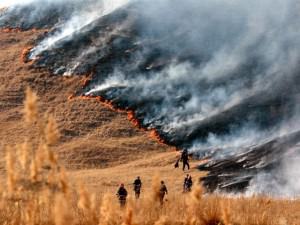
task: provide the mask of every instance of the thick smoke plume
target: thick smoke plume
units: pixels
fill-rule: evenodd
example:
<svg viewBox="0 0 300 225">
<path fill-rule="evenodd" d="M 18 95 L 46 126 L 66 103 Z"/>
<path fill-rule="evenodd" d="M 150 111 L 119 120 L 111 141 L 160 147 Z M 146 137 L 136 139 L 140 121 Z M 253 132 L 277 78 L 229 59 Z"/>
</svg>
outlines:
<svg viewBox="0 0 300 225">
<path fill-rule="evenodd" d="M 115 106 L 135 111 L 135 116 L 144 127 L 157 130 L 166 143 L 182 148 L 187 148 L 199 157 L 208 157 L 212 159 L 206 168 L 217 168 L 218 163 L 235 158 L 237 164 L 231 165 L 230 170 L 218 170 L 210 176 L 220 185 L 212 188 L 210 179 L 206 180 L 212 189 L 232 188 L 236 189 L 250 185 L 248 191 L 288 194 L 300 194 L 299 185 L 293 185 L 294 176 L 300 176 L 298 165 L 289 159 L 299 157 L 298 133 L 300 129 L 299 121 L 300 83 L 299 69 L 300 53 L 300 5 L 298 0 L 255 0 L 251 1 L 233 0 L 130 0 L 109 1 L 103 0 L 51 1 L 34 0 L 12 5 L 0 18 L 0 26 L 16 26 L 25 29 L 36 28 L 52 28 L 30 52 L 30 58 L 35 60 L 36 67 L 46 67 L 56 74 L 63 75 L 81 75 L 92 74 L 92 80 L 85 88 L 82 94 L 88 96 L 100 96 L 111 101 Z M 218 178 L 225 171 L 232 175 L 223 180 Z M 239 160 L 248 165 L 237 169 Z M 24 13 L 29 9 L 34 9 L 29 15 Z"/>
</svg>

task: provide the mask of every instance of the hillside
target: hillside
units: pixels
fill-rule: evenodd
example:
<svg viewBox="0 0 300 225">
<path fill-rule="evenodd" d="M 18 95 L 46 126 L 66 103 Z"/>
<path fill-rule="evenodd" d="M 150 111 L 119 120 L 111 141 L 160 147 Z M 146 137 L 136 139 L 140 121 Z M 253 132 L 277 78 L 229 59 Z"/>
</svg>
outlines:
<svg viewBox="0 0 300 225">
<path fill-rule="evenodd" d="M 24 135 L 31 134 L 30 128 L 24 128 L 22 120 L 22 112 L 25 87 L 29 86 L 38 93 L 41 111 L 48 111 L 53 114 L 59 125 L 59 129 L 61 133 L 60 143 L 55 148 L 65 165 L 69 168 L 75 169 L 90 168 L 105 168 L 126 163 L 138 159 L 145 157 L 150 154 L 168 151 L 168 147 L 164 146 L 149 138 L 148 134 L 137 129 L 128 121 L 126 113 L 115 112 L 95 100 L 86 100 L 78 99 L 68 100 L 69 96 L 80 87 L 82 77 L 67 77 L 55 76 L 48 72 L 43 70 L 33 70 L 29 64 L 24 64 L 21 59 L 23 49 L 27 47 L 30 43 L 40 32 L 33 31 L 19 32 L 2 32 L 0 36 L 0 44 L 1 48 L 0 55 L 0 122 L 1 126 L 0 133 L 2 147 L 9 144 L 15 144 L 24 140 Z M 3 148 L 1 151 L 1 159 L 3 159 Z M 3 168 L 3 162 L 0 167 Z"/>
</svg>

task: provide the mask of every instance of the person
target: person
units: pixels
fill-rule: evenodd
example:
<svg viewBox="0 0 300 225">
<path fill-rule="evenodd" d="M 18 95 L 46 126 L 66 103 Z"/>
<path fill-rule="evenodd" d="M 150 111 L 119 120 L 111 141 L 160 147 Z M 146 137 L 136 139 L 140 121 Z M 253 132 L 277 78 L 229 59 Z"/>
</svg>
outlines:
<svg viewBox="0 0 300 225">
<path fill-rule="evenodd" d="M 140 195 L 141 187 L 142 187 L 142 183 L 140 177 L 138 176 L 135 180 L 133 184 L 134 188 L 135 195 L 136 199 L 139 199 Z"/>
<path fill-rule="evenodd" d="M 161 181 L 161 185 L 160 187 L 159 194 L 160 204 L 163 205 L 163 201 L 164 201 L 165 194 L 168 194 L 168 191 L 166 186 L 164 182 L 165 181 Z"/>
<path fill-rule="evenodd" d="M 187 181 L 187 192 L 191 192 L 193 183 L 192 178 L 192 176 L 190 175 Z"/>
<path fill-rule="evenodd" d="M 188 150 L 186 149 L 184 149 L 181 155 L 181 160 L 183 163 L 183 171 L 185 170 L 185 166 L 187 166 L 188 170 L 190 169 L 189 161 Z"/>
<path fill-rule="evenodd" d="M 188 190 L 188 185 L 189 175 L 188 173 L 184 179 L 183 188 L 183 193 L 186 193 Z"/>
<path fill-rule="evenodd" d="M 126 205 L 126 201 L 127 195 L 128 194 L 126 189 L 125 188 L 123 183 L 122 183 L 119 188 L 117 193 L 118 199 L 119 197 L 120 206 L 123 207 Z"/>
</svg>

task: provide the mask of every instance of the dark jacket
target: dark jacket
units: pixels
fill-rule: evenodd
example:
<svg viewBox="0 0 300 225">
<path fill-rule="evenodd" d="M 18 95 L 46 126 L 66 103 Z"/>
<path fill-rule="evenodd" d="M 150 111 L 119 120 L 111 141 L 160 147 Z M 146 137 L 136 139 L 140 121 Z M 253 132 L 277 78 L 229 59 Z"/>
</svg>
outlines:
<svg viewBox="0 0 300 225">
<path fill-rule="evenodd" d="M 134 189 L 135 191 L 139 191 L 141 189 L 142 183 L 140 179 L 136 179 L 133 184 L 134 185 Z"/>
<path fill-rule="evenodd" d="M 120 200 L 121 199 L 126 199 L 127 195 L 128 194 L 126 189 L 124 187 L 120 187 L 117 193 L 117 194 Z"/>
<path fill-rule="evenodd" d="M 181 157 L 181 161 L 186 162 L 190 159 L 188 157 L 188 153 L 185 149 L 185 151 L 183 151 Z"/>
</svg>

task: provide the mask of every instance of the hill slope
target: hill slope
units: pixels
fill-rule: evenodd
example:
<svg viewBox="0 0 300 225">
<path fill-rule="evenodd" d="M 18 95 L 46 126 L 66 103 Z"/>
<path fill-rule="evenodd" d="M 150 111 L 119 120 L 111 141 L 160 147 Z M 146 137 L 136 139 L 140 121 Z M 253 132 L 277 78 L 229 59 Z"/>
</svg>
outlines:
<svg viewBox="0 0 300 225">
<path fill-rule="evenodd" d="M 95 100 L 86 100 L 78 99 L 68 100 L 68 96 L 74 92 L 80 85 L 82 77 L 67 77 L 53 76 L 49 72 L 41 70 L 32 70 L 30 66 L 21 62 L 21 57 L 23 49 L 29 46 L 31 41 L 37 37 L 37 35 L 44 31 L 8 32 L 2 31 L 0 37 L 0 44 L 1 48 L 0 57 L 0 122 L 1 126 L 0 133 L 2 147 L 6 145 L 19 143 L 23 141 L 25 134 L 35 135 L 31 130 L 23 126 L 22 117 L 22 105 L 24 97 L 24 91 L 27 86 L 38 92 L 40 99 L 40 108 L 44 111 L 49 110 L 55 117 L 60 127 L 61 135 L 60 143 L 56 146 L 56 150 L 67 167 L 80 169 L 85 168 L 103 168 L 121 164 L 144 157 L 150 153 L 167 151 L 167 147 L 159 144 L 155 141 L 150 139 L 147 134 L 138 130 L 128 121 L 126 113 L 117 113 L 100 104 Z M 3 148 L 1 151 L 1 159 L 3 159 Z M 3 168 L 3 162 L 0 167 Z"/>
</svg>

